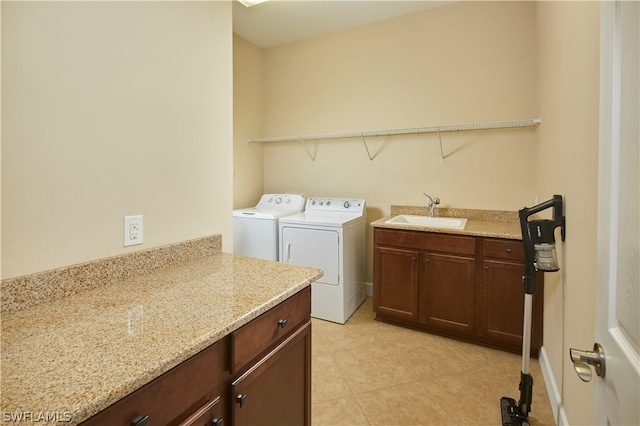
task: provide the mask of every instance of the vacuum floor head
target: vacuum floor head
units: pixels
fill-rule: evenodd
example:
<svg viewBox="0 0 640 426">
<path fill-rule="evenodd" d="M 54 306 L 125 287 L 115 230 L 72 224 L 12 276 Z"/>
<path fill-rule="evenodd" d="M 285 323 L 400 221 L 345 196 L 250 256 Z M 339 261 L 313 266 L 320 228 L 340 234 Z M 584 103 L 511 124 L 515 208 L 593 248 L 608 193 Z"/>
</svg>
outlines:
<svg viewBox="0 0 640 426">
<path fill-rule="evenodd" d="M 529 426 L 528 416 L 523 416 L 519 411 L 518 403 L 514 399 L 506 397 L 502 397 L 501 400 L 501 406 L 502 426 Z"/>
</svg>

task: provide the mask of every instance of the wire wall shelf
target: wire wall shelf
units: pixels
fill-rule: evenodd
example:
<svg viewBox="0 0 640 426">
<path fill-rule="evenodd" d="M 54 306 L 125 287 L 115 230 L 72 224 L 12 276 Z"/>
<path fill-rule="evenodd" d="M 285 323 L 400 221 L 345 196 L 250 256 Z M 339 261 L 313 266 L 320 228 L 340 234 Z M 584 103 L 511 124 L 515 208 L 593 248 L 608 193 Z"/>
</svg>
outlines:
<svg viewBox="0 0 640 426">
<path fill-rule="evenodd" d="M 305 142 L 341 139 L 357 138 L 362 140 L 368 155 L 370 164 L 373 160 L 366 141 L 366 137 L 374 137 L 404 135 L 414 135 L 428 133 L 438 133 L 438 139 L 440 144 L 441 158 L 441 163 L 444 163 L 444 158 L 440 133 L 451 132 L 506 129 L 529 128 L 538 126 L 541 122 L 541 118 L 535 118 L 529 119 L 506 121 L 488 122 L 461 124 L 429 126 L 425 127 L 405 128 L 363 131 L 341 133 L 275 137 L 248 139 L 247 143 L 269 143 L 292 142 L 300 142 L 313 162 L 315 162 L 315 156 L 311 154 Z"/>
</svg>

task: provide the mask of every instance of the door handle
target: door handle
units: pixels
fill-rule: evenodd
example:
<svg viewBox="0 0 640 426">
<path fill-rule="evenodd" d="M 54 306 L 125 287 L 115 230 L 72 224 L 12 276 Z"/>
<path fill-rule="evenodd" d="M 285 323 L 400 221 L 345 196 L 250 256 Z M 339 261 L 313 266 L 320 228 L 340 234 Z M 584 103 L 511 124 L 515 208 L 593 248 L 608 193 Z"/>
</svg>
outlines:
<svg viewBox="0 0 640 426">
<path fill-rule="evenodd" d="M 592 377 L 592 371 L 591 366 L 595 367 L 596 374 L 600 377 L 605 377 L 605 356 L 603 347 L 599 343 L 595 343 L 592 351 L 587 351 L 571 348 L 570 349 L 570 357 L 576 372 L 582 381 L 589 382 Z"/>
<path fill-rule="evenodd" d="M 291 243 L 287 243 L 286 247 L 287 249 L 287 263 L 290 263 L 291 261 Z"/>
</svg>

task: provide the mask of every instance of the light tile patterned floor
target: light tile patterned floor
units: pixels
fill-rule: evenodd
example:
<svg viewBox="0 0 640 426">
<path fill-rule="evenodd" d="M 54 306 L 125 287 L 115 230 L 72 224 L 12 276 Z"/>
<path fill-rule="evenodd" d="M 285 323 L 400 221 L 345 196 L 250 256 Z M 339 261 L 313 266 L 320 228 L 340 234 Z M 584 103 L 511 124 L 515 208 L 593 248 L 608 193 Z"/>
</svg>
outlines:
<svg viewBox="0 0 640 426">
<path fill-rule="evenodd" d="M 344 325 L 313 319 L 312 329 L 312 424 L 319 426 L 394 425 L 501 425 L 500 398 L 505 395 L 518 400 L 521 363 L 519 355 L 491 349 L 375 321 L 370 297 Z M 530 367 L 534 382 L 532 409 L 529 418 L 531 425 L 551 425 L 555 424 L 538 361 L 532 358 Z"/>
</svg>

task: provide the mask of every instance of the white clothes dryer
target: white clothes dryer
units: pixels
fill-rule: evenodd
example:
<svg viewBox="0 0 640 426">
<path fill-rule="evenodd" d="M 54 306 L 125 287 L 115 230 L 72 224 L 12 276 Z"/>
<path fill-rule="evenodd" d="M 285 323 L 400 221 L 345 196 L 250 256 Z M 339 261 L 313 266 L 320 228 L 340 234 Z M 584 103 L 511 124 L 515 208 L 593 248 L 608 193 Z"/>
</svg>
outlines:
<svg viewBox="0 0 640 426">
<path fill-rule="evenodd" d="M 323 269 L 324 276 L 312 284 L 311 316 L 317 318 L 344 324 L 347 320 L 366 298 L 366 248 L 365 203 L 364 199 L 309 197 L 306 203 L 305 211 L 300 213 L 281 218 L 279 222 L 280 257 L 282 262 Z"/>
<path fill-rule="evenodd" d="M 279 252 L 278 235 L 278 220 L 282 217 L 303 211 L 305 203 L 305 196 L 293 194 L 263 194 L 256 206 L 233 211 L 233 241 L 235 254 L 277 261 Z"/>
</svg>

